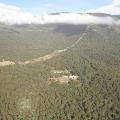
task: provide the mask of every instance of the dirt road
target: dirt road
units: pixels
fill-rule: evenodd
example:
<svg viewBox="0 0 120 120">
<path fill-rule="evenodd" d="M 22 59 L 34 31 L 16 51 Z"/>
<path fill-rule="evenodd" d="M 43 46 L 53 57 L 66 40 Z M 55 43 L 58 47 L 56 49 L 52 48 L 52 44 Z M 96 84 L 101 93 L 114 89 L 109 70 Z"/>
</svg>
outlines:
<svg viewBox="0 0 120 120">
<path fill-rule="evenodd" d="M 64 52 L 65 52 L 71 48 L 72 48 L 80 42 L 87 33 L 86 34 L 87 31 L 90 27 L 90 25 L 89 25 L 84 33 L 77 39 L 75 43 L 68 47 L 64 49 L 60 50 L 56 50 L 53 52 L 44 56 L 37 58 L 25 61 L 24 62 L 20 61 L 17 63 L 13 61 L 6 61 L 0 62 L 0 67 L 9 66 L 18 64 L 22 65 L 23 63 L 25 65 L 30 64 L 34 64 L 39 62 L 43 62 L 53 58 L 54 57 L 58 56 L 59 55 Z"/>
</svg>

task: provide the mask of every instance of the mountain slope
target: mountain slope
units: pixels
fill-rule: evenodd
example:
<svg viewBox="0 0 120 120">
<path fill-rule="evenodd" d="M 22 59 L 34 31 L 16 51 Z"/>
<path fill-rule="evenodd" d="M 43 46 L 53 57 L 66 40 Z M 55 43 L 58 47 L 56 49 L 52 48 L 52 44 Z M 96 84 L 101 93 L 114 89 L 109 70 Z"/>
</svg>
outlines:
<svg viewBox="0 0 120 120">
<path fill-rule="evenodd" d="M 62 50 L 66 48 L 67 50 L 52 58 L 45 61 L 41 61 L 34 64 L 20 65 L 16 64 L 16 65 L 4 67 L 0 67 L 0 116 L 3 120 L 6 119 L 10 120 L 11 119 L 20 120 L 18 119 L 29 120 L 72 120 L 107 120 L 105 119 L 114 120 L 120 120 L 120 53 L 120 27 L 113 25 L 84 25 L 78 26 L 61 24 L 52 24 L 50 25 L 46 25 L 18 26 L 4 26 L 5 28 L 4 30 L 1 26 L 0 33 L 0 60 L 5 59 L 6 60 L 9 55 L 9 60 L 17 61 L 21 60 L 22 61 L 34 59 L 48 54 L 57 50 Z M 60 84 L 60 82 L 52 82 L 49 85 L 49 81 L 51 77 L 56 77 L 56 75 L 52 75 L 50 71 L 68 71 L 71 75 L 75 75 L 79 76 L 78 81 L 70 81 L 66 84 Z M 85 32 L 86 34 L 82 36 Z M 81 39 L 78 41 L 79 37 Z M 30 50 L 30 53 L 27 51 Z"/>
</svg>

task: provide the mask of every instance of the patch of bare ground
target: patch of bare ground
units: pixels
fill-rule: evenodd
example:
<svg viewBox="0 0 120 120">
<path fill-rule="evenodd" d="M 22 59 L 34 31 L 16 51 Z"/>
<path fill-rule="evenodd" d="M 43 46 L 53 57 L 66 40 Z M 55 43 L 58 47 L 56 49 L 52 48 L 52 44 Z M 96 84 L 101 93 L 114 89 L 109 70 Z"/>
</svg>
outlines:
<svg viewBox="0 0 120 120">
<path fill-rule="evenodd" d="M 57 50 L 49 54 L 42 57 L 37 58 L 35 59 L 29 60 L 24 62 L 25 65 L 30 64 L 34 64 L 39 62 L 43 62 L 53 58 L 54 57 L 59 55 L 61 53 L 66 51 L 64 50 Z"/>
<path fill-rule="evenodd" d="M 48 84 L 52 84 L 54 82 L 59 82 L 61 84 L 67 84 L 71 81 L 77 81 L 79 76 L 78 75 L 74 75 L 69 72 L 70 71 L 65 70 L 61 71 L 63 70 L 53 70 L 55 71 L 51 71 L 51 76 L 48 80 Z"/>
<path fill-rule="evenodd" d="M 10 61 L 6 61 L 2 60 L 4 61 L 0 62 L 0 66 L 2 67 L 6 66 L 15 65 L 15 62 Z"/>
<path fill-rule="evenodd" d="M 67 51 L 65 49 L 63 50 L 57 50 L 51 53 L 41 57 L 35 59 L 24 61 L 26 62 L 20 61 L 15 62 L 11 61 L 4 61 L 4 59 L 1 63 L 0 61 L 0 67 L 8 66 L 12 65 L 10 66 L 18 64 L 21 65 L 34 64 L 39 62 L 43 62 L 51 59 L 56 56 L 57 56 L 61 53 Z"/>
</svg>

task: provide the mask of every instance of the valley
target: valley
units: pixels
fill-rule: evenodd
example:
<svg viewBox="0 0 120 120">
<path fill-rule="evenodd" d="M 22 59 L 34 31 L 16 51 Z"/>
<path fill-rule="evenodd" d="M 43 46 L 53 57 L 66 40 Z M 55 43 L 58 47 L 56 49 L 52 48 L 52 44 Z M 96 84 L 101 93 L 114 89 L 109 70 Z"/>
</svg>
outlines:
<svg viewBox="0 0 120 120">
<path fill-rule="evenodd" d="M 60 24 L 42 25 L 34 25 L 9 26 L 1 24 L 0 27 L 0 119 L 3 120 L 108 120 L 120 120 L 120 35 L 120 26 L 110 25 L 64 25 Z"/>
</svg>

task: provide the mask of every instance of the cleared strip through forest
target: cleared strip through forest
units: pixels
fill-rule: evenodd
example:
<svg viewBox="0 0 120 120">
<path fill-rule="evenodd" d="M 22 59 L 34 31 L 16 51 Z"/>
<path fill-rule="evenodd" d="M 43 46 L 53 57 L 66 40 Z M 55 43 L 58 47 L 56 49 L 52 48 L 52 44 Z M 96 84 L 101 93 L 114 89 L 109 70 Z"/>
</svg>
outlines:
<svg viewBox="0 0 120 120">
<path fill-rule="evenodd" d="M 25 61 L 24 62 L 20 61 L 17 63 L 13 61 L 4 61 L 0 62 L 0 67 L 9 66 L 18 64 L 22 65 L 23 63 L 23 65 L 32 64 L 40 62 L 43 62 L 53 58 L 54 57 L 58 56 L 59 55 L 64 52 L 65 52 L 70 49 L 72 48 L 80 42 L 86 34 L 87 30 L 90 28 L 90 25 L 89 25 L 86 30 L 79 38 L 80 39 L 77 39 L 75 43 L 68 47 L 64 49 L 60 50 L 56 50 L 53 52 L 44 56 L 29 60 Z"/>
</svg>

